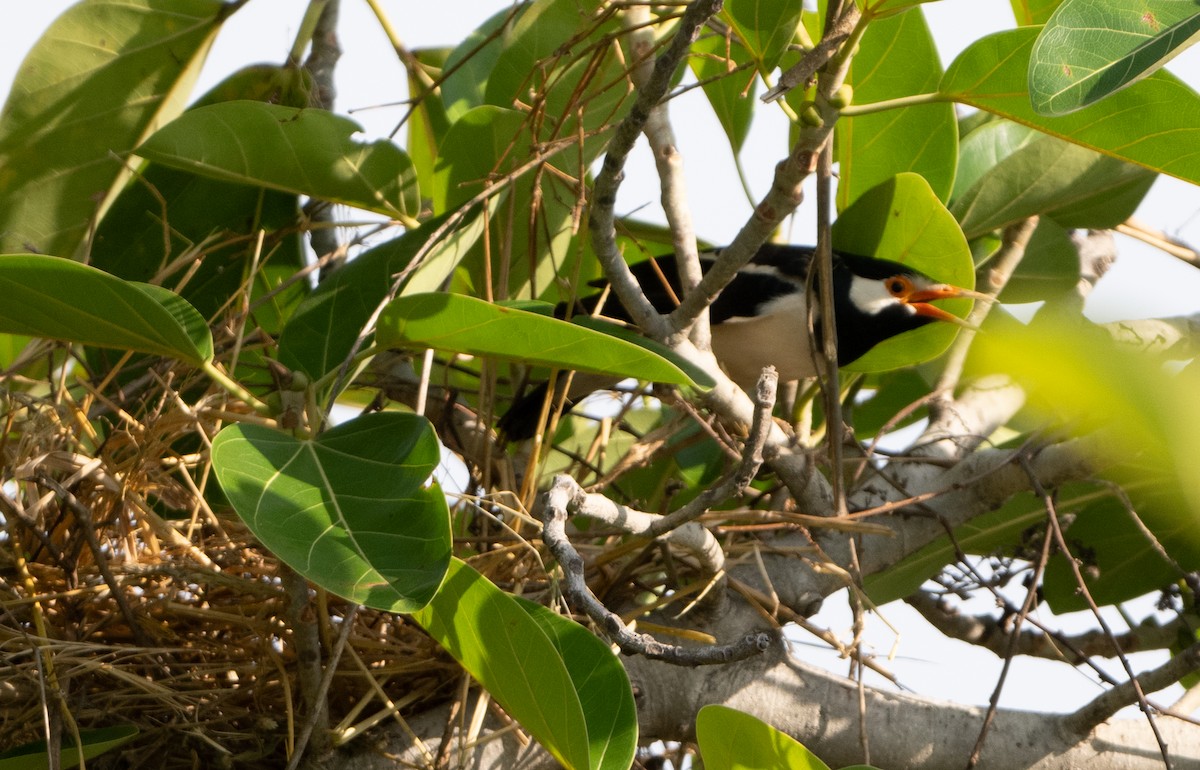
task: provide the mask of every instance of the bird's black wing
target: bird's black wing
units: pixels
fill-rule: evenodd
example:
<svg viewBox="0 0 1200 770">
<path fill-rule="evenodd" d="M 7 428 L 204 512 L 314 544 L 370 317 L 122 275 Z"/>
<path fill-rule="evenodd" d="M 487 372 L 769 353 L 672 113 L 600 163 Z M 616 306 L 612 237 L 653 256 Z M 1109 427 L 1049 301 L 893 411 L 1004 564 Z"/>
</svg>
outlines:
<svg viewBox="0 0 1200 770">
<path fill-rule="evenodd" d="M 760 307 L 782 296 L 804 290 L 804 284 L 814 251 L 813 247 L 767 243 L 763 245 L 750 262 L 741 269 L 710 307 L 710 323 L 718 324 L 736 317 L 752 317 L 758 314 Z M 674 255 L 662 255 L 631 265 L 630 269 L 650 302 L 661 313 L 670 313 L 676 306 L 681 293 Z M 606 301 L 602 314 L 619 320 L 630 321 L 628 315 L 615 297 L 610 296 Z M 701 254 L 701 268 L 704 273 L 711 268 L 721 250 Z M 599 299 L 599 294 L 580 299 L 581 312 L 592 313 Z M 606 280 L 600 279 L 589 284 L 600 289 L 608 284 Z"/>
</svg>

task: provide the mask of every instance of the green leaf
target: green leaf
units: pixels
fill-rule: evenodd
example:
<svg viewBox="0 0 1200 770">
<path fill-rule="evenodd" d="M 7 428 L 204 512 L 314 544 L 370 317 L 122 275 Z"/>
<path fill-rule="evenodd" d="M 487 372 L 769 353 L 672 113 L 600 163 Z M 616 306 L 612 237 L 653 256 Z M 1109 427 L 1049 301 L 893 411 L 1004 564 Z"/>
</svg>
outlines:
<svg viewBox="0 0 1200 770">
<path fill-rule="evenodd" d="M 1072 557 L 1081 561 L 1081 570 L 1092 599 L 1102 606 L 1120 603 L 1162 589 L 1182 577 L 1178 567 L 1195 568 L 1199 554 L 1194 537 L 1195 517 L 1177 509 L 1167 497 L 1135 492 L 1131 494 L 1137 514 L 1154 533 L 1155 541 L 1147 537 L 1145 529 L 1137 523 L 1121 501 L 1108 497 L 1080 509 L 1059 508 L 1074 519 L 1065 534 L 1072 551 Z M 1055 613 L 1085 611 L 1089 606 L 1079 590 L 1073 570 L 1061 554 L 1056 554 L 1047 565 L 1043 588 L 1045 598 Z M 1151 469 L 1147 476 L 1153 478 L 1154 473 Z"/>
<path fill-rule="evenodd" d="M 1041 115 L 1062 115 L 1075 111 L 1106 97 L 1153 72 L 1194 42 L 1200 30 L 1200 12 L 1194 2 L 1177 0 L 1142 0 L 1133 4 L 1126 0 L 1065 0 L 1050 17 L 1033 47 L 1028 70 L 1028 83 L 1033 109 Z"/>
<path fill-rule="evenodd" d="M 1030 105 L 1026 81 L 1027 63 L 1038 29 L 1022 28 L 984 37 L 967 48 L 948 69 L 938 91 L 946 97 L 1025 124 L 1091 149 L 1196 183 L 1200 183 L 1200 153 L 1181 152 L 1179 148 L 1200 145 L 1200 95 L 1166 71 L 1160 71 L 1094 105 L 1065 116 L 1049 117 L 1036 114 Z"/>
<path fill-rule="evenodd" d="M 420 267 L 414 269 L 408 281 L 416 288 L 427 290 L 441 284 L 482 233 L 482 217 L 474 215 L 448 233 L 442 233 L 436 243 L 430 242 L 447 222 L 450 214 L 430 220 L 397 238 L 370 249 L 349 262 L 320 285 L 296 310 L 282 331 L 279 342 L 279 360 L 285 365 L 317 379 L 341 365 L 349 354 L 354 342 L 376 308 L 385 298 L 396 276 L 409 267 L 415 255 L 425 248 L 429 249 Z"/>
<path fill-rule="evenodd" d="M 385 347 L 431 348 L 455 353 L 488 356 L 555 368 L 615 375 L 672 384 L 692 384 L 687 374 L 670 362 L 638 345 L 563 321 L 465 296 L 445 293 L 428 293 L 400 297 L 390 303 L 381 314 L 376 331 L 376 344 Z"/>
<path fill-rule="evenodd" d="M 1034 302 L 1056 298 L 1075 288 L 1080 278 L 1080 263 L 1078 251 L 1071 239 L 1069 231 L 1053 219 L 1041 218 L 1025 250 L 1025 254 L 999 296 L 1000 302 L 1013 303 Z"/>
<path fill-rule="evenodd" d="M 84 759 L 90 760 L 129 741 L 139 733 L 138 728 L 132 725 L 118 725 L 104 728 L 83 729 L 79 731 Z M 49 767 L 49 757 L 46 740 L 41 740 L 10 749 L 0 754 L 0 770 L 42 770 Z M 74 745 L 73 737 L 68 735 L 63 738 L 61 752 L 62 768 L 77 767 L 80 763 L 80 753 Z"/>
<path fill-rule="evenodd" d="M 461 560 L 453 559 L 442 584 L 428 605 L 411 616 L 485 688 L 528 732 L 560 762 L 572 769 L 599 767 L 600 756 L 593 761 L 588 725 L 574 681 L 555 644 L 522 606 Z"/>
<path fill-rule="evenodd" d="M 213 357 L 212 337 L 202 317 L 181 298 L 162 288 L 127 282 L 91 267 L 56 257 L 17 254 L 0 256 L 0 293 L 6 300 L 0 304 L 0 331 L 169 356 L 199 366 Z"/>
<path fill-rule="evenodd" d="M 772 0 L 726 0 L 721 16 L 732 27 L 751 54 L 762 73 L 769 74 L 778 66 L 781 58 L 794 38 L 801 19 L 802 3 L 776 2 Z"/>
<path fill-rule="evenodd" d="M 236 6 L 216 0 L 88 0 L 73 4 L 41 37 L 20 67 L 0 119 L 0 252 L 34 251 L 75 257 L 94 222 L 128 175 L 121 159 L 153 128 L 178 113 L 222 21 Z"/>
<path fill-rule="evenodd" d="M 969 239 L 1035 215 L 1051 216 L 1066 226 L 1101 229 L 1113 227 L 1131 215 L 1155 179 L 1152 172 L 1048 135 L 996 120 L 972 132 L 963 143 L 964 165 L 968 167 L 964 184 L 974 177 L 975 183 L 952 199 L 950 209 Z M 985 168 L 988 160 L 995 160 L 995 166 Z"/>
<path fill-rule="evenodd" d="M 1016 22 L 1021 26 L 1041 25 L 1047 21 L 1062 0 L 1010 0 Z"/>
<path fill-rule="evenodd" d="M 716 704 L 704 706 L 696 717 L 696 735 L 706 770 L 826 770 L 830 768 L 799 742 L 749 714 Z"/>
<path fill-rule="evenodd" d="M 242 99 L 209 105 L 188 111 L 147 139 L 136 151 L 142 158 L 219 180 L 261 186 L 349 205 L 403 220 L 413 220 L 420 211 L 420 195 L 411 161 L 401 149 L 386 139 L 364 144 L 351 138 L 363 128 L 348 118 L 313 108 L 302 109 Z"/>
<path fill-rule="evenodd" d="M 968 289 L 974 288 L 974 269 L 968 245 L 956 222 L 921 176 L 907 172 L 866 192 L 839 216 L 833 227 L 834 247 L 844 252 L 872 256 L 906 264 L 938 280 Z M 937 322 L 897 336 L 883 342 L 846 368 L 853 371 L 881 371 L 909 366 L 942 354 L 953 340 L 958 327 Z M 943 308 L 964 317 L 972 301 L 957 299 L 944 302 Z"/>
<path fill-rule="evenodd" d="M 837 122 L 835 145 L 839 167 L 837 202 L 839 209 L 844 209 L 864 192 L 902 172 L 914 172 L 922 175 L 941 201 L 948 199 L 955 176 L 955 162 L 958 155 L 956 120 L 952 103 L 936 103 L 889 110 L 879 113 L 843 118 Z M 871 103 L 936 89 L 942 73 L 934 42 L 920 8 L 910 12 L 872 22 L 863 36 L 848 77 L 854 89 L 854 99 L 861 103 Z"/>
<path fill-rule="evenodd" d="M 550 640 L 565 665 L 579 699 L 588 731 L 590 750 L 589 766 L 598 770 L 628 770 L 636 754 L 638 731 L 637 714 L 629 679 L 620 661 L 608 645 L 579 624 L 540 605 L 515 596 L 518 605 L 528 613 Z"/>
<path fill-rule="evenodd" d="M 754 113 L 757 76 L 754 70 L 748 69 L 739 70 L 737 66 L 749 60 L 749 52 L 736 40 L 717 35 L 710 35 L 693 42 L 688 62 L 720 124 L 726 135 L 735 154 L 739 153 L 748 135 Z"/>
<path fill-rule="evenodd" d="M 426 485 L 441 456 L 432 426 L 421 416 L 391 412 L 365 415 L 332 428 L 314 439 L 301 440 L 283 432 L 252 424 L 232 424 L 221 431 L 213 441 L 211 459 L 221 487 L 238 514 L 265 546 L 303 576 L 333 593 L 366 606 L 393 612 L 411 612 L 427 604 L 437 589 L 449 564 L 451 543 L 448 507 L 437 484 Z"/>
</svg>

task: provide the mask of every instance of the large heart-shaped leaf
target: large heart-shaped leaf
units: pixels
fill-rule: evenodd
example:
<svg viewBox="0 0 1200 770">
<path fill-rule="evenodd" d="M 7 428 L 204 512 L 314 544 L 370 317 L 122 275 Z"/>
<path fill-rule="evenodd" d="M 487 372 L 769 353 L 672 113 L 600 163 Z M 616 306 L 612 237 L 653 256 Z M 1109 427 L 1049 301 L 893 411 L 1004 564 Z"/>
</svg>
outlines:
<svg viewBox="0 0 1200 770">
<path fill-rule="evenodd" d="M 1195 3 L 1176 0 L 1141 0 L 1133 4 L 1125 0 L 1065 0 L 1050 17 L 1033 47 L 1028 68 L 1028 84 L 1033 109 L 1043 115 L 1063 115 L 1085 107 L 1155 71 L 1193 42 L 1200 31 L 1200 10 Z"/>
<path fill-rule="evenodd" d="M 352 137 L 363 129 L 350 119 L 320 109 L 302 109 L 248 100 L 218 103 L 190 110 L 147 139 L 136 151 L 141 156 L 161 164 L 226 181 L 261 186 L 345 204 L 413 223 L 420 209 L 420 195 L 412 163 L 402 149 L 385 139 L 364 144 Z"/>
<path fill-rule="evenodd" d="M 835 149 L 840 170 L 836 205 L 843 210 L 863 193 L 899 173 L 911 171 L 922 175 L 941 201 L 947 200 L 952 186 L 957 154 L 957 133 L 953 105 L 943 103 L 914 106 L 854 117 L 845 117 L 837 122 Z M 848 76 L 857 102 L 870 103 L 936 89 L 941 76 L 941 66 L 931 33 L 919 8 L 909 12 L 871 23 L 863 37 Z"/>
<path fill-rule="evenodd" d="M 124 281 L 102 271 L 69 260 L 41 255 L 0 255 L 0 293 L 5 299 L 0 305 L 0 331 L 168 356 L 201 366 L 213 357 L 213 345 L 209 330 L 200 315 L 182 298 L 160 287 Z"/>
<path fill-rule="evenodd" d="M 969 247 L 954 218 L 942 204 L 924 179 L 917 174 L 905 173 L 865 193 L 838 217 L 833 227 L 833 244 L 840 251 L 886 259 L 908 265 L 938 280 L 968 289 L 974 288 L 974 268 Z M 933 323 L 884 341 L 845 368 L 855 371 L 881 371 L 909 366 L 939 355 L 950 345 L 958 328 L 946 323 Z M 964 316 L 972 304 L 969 300 L 951 300 L 944 303 L 946 310 Z"/>
<path fill-rule="evenodd" d="M 235 424 L 223 429 L 213 441 L 211 460 L 221 486 L 237 513 L 265 546 L 307 579 L 351 601 L 387 611 L 411 612 L 425 605 L 437 589 L 449 564 L 451 543 L 448 508 L 440 487 L 426 484 L 439 459 L 439 445 L 430 423 L 417 415 L 387 412 L 362 416 L 305 441 L 286 433 L 253 424 Z"/>
<path fill-rule="evenodd" d="M 217 0 L 91 0 L 75 3 L 51 25 L 21 65 L 0 120 L 0 251 L 28 251 L 75 256 L 97 214 L 102 213 L 128 172 L 120 159 L 157 125 L 179 112 L 220 23 L 238 6 Z"/>
<path fill-rule="evenodd" d="M 672 384 L 693 384 L 691 378 L 677 366 L 641 345 L 550 317 L 461 295 L 442 293 L 428 293 L 400 297 L 390 303 L 380 316 L 376 331 L 376 341 L 379 346 L 429 348 L 464 354 L 489 356 L 555 368 L 608 374 Z"/>
<path fill-rule="evenodd" d="M 508 595 L 462 561 L 452 560 L 445 580 L 429 604 L 411 616 L 469 672 L 491 695 L 564 766 L 571 769 L 610 770 L 627 767 L 636 747 L 637 731 L 631 691 L 618 661 L 607 646 L 570 621 Z"/>
<path fill-rule="evenodd" d="M 1037 28 L 1021 28 L 984 37 L 964 50 L 946 72 L 938 91 L 947 98 L 997 114 L 1090 148 L 1195 183 L 1200 183 L 1200 153 L 1180 152 L 1179 148 L 1200 145 L 1200 94 L 1165 71 L 1158 72 L 1082 110 L 1058 118 L 1038 115 L 1030 105 L 1026 76 L 1029 57 L 1038 32 Z"/>
</svg>

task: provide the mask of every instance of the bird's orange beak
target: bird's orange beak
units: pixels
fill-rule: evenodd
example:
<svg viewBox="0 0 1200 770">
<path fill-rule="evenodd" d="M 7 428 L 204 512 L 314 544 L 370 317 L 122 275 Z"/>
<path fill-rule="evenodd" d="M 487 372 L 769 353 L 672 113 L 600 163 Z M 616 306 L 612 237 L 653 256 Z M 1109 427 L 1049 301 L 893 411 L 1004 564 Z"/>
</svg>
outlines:
<svg viewBox="0 0 1200 770">
<path fill-rule="evenodd" d="M 963 319 L 941 308 L 927 303 L 943 299 L 970 298 L 991 302 L 995 302 L 995 297 L 983 293 L 946 284 L 939 284 L 923 289 L 915 289 L 899 299 L 910 306 L 919 315 L 954 324 L 968 329 L 979 330 L 974 326 Z"/>
</svg>

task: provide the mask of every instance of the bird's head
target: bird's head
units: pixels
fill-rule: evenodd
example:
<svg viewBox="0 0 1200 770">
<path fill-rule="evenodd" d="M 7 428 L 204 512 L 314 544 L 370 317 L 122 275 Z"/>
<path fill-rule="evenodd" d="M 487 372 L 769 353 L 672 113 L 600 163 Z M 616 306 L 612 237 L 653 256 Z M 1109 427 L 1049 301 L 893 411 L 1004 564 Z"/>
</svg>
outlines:
<svg viewBox="0 0 1200 770">
<path fill-rule="evenodd" d="M 853 361 L 884 340 L 934 321 L 939 321 L 972 328 L 967 321 L 932 303 L 941 300 L 967 297 L 992 301 L 992 297 L 975 291 L 940 282 L 906 265 L 888 260 L 842 254 L 835 267 L 835 303 L 837 318 L 839 362 L 843 364 Z"/>
</svg>

